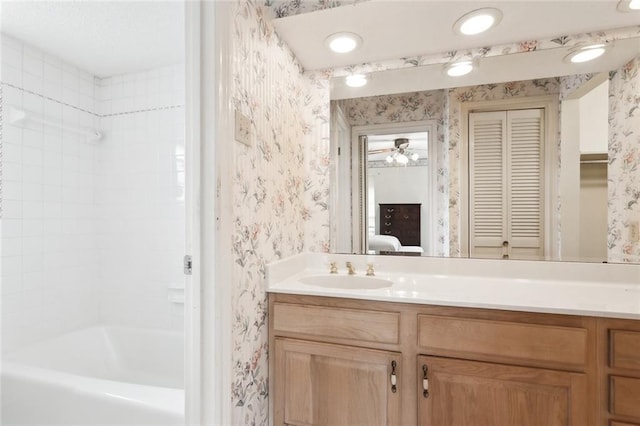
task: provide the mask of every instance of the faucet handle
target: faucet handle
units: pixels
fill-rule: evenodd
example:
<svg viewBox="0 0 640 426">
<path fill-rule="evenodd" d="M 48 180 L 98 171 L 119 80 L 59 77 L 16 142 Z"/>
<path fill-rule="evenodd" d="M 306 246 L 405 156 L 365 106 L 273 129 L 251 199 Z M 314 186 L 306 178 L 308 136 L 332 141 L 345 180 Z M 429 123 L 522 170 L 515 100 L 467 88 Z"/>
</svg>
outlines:
<svg viewBox="0 0 640 426">
<path fill-rule="evenodd" d="M 346 265 L 348 272 L 349 275 L 354 275 L 355 273 L 355 268 L 353 266 L 352 262 L 346 262 Z"/>
<path fill-rule="evenodd" d="M 368 263 L 367 266 L 366 276 L 373 276 L 375 275 L 374 270 L 374 264 L 372 263 Z"/>
<path fill-rule="evenodd" d="M 333 274 L 337 274 L 338 272 L 337 266 L 337 262 L 331 262 L 330 265 L 330 273 Z"/>
</svg>

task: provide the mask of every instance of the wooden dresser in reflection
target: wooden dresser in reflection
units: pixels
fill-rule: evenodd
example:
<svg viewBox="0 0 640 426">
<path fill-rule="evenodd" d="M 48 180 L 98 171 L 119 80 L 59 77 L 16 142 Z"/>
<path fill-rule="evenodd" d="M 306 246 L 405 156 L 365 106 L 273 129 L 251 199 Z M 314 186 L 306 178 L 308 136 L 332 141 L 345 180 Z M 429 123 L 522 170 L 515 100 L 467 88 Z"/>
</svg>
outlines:
<svg viewBox="0 0 640 426">
<path fill-rule="evenodd" d="M 403 246 L 421 246 L 420 220 L 421 204 L 379 204 L 380 230 L 380 235 L 391 235 L 397 237 Z"/>
</svg>

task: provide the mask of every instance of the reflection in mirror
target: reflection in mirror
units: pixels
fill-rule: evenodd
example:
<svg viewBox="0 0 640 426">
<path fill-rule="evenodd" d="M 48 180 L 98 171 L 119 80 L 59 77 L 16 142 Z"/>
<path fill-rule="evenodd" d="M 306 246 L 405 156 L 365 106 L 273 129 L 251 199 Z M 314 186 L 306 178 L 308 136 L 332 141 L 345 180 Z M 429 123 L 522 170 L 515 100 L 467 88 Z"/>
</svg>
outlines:
<svg viewBox="0 0 640 426">
<path fill-rule="evenodd" d="M 427 231 L 429 206 L 429 164 L 428 149 L 429 131 L 387 134 L 373 133 L 367 135 L 366 188 L 366 204 L 367 251 L 395 254 L 420 255 L 430 250 Z"/>
<path fill-rule="evenodd" d="M 396 249 L 384 250 L 398 245 L 396 241 L 379 241 L 378 235 L 385 236 L 385 214 L 396 205 L 420 204 L 420 242 L 416 245 L 427 255 L 488 257 L 486 258 L 636 262 L 640 251 L 637 234 L 640 212 L 635 163 L 639 155 L 637 135 L 640 130 L 637 108 L 640 93 L 639 52 L 636 46 L 620 65 L 608 71 L 395 94 L 332 101 L 332 114 L 339 110 L 350 136 L 342 146 L 352 155 L 351 160 L 338 160 L 338 174 L 343 173 L 342 187 L 350 185 L 346 192 L 352 194 L 349 206 L 336 205 L 336 217 L 346 218 L 345 208 L 351 212 L 351 246 L 340 251 L 416 254 Z M 408 137 L 403 128 L 419 122 L 433 122 L 433 153 L 427 154 L 425 168 L 432 168 L 432 175 L 420 177 L 410 172 L 400 181 L 400 171 L 416 168 L 410 164 L 398 166 L 392 163 L 380 168 L 381 157 L 371 161 L 366 152 L 397 152 L 395 139 Z M 393 131 L 376 132 L 375 126 L 397 126 Z M 371 148 L 382 139 L 387 145 L 383 148 Z M 369 136 L 368 149 L 363 144 L 362 135 Z M 379 180 L 391 188 L 377 188 Z M 341 165 L 347 165 L 352 172 L 346 172 Z"/>
</svg>

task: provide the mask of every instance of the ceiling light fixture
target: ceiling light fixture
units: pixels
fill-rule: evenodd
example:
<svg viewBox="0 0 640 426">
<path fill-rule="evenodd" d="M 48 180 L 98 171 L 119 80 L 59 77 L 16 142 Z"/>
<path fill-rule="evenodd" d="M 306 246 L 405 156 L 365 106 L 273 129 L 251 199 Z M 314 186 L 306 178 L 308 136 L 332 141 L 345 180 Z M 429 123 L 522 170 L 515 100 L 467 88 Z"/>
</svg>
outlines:
<svg viewBox="0 0 640 426">
<path fill-rule="evenodd" d="M 629 12 L 640 11 L 640 0 L 620 0 L 617 7 L 618 11 L 623 12 Z"/>
<path fill-rule="evenodd" d="M 463 76 L 470 73 L 474 68 L 473 61 L 469 60 L 463 60 L 465 61 L 460 61 L 452 63 L 445 65 L 444 70 L 446 74 L 451 77 L 456 77 Z"/>
<path fill-rule="evenodd" d="M 565 58 L 565 60 L 571 63 L 581 63 L 593 60 L 599 57 L 604 54 L 606 50 L 606 46 L 603 44 L 595 44 L 593 45 L 585 46 L 568 54 Z"/>
<path fill-rule="evenodd" d="M 346 77 L 346 82 L 347 86 L 355 88 L 362 87 L 367 84 L 367 76 L 362 74 L 354 74 Z"/>
<path fill-rule="evenodd" d="M 464 15 L 456 21 L 453 28 L 455 33 L 466 35 L 475 35 L 487 31 L 498 24 L 502 18 L 502 13 L 499 9 L 491 8 L 482 8 L 470 12 Z"/>
<path fill-rule="evenodd" d="M 358 35 L 354 33 L 348 32 L 338 32 L 340 33 L 335 33 L 329 36 L 325 39 L 325 43 L 328 48 L 337 53 L 347 53 L 352 51 L 359 47 L 362 43 L 362 38 Z"/>
</svg>

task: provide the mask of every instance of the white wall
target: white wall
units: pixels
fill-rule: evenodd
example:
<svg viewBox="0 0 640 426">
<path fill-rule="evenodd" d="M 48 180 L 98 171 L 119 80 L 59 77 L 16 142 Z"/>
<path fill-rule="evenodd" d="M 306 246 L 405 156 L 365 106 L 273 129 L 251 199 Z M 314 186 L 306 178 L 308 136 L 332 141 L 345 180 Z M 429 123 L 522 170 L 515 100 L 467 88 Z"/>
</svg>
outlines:
<svg viewBox="0 0 640 426">
<path fill-rule="evenodd" d="M 101 320 L 108 323 L 145 327 L 183 329 L 183 305 L 171 303 L 167 299 L 169 287 L 185 287 L 181 261 L 185 251 L 185 242 L 184 95 L 184 72 L 182 66 L 172 66 L 141 73 L 116 76 L 99 80 L 97 91 L 105 136 L 98 148 L 97 156 L 100 173 L 98 184 L 100 272 L 101 285 L 98 293 Z"/>
<path fill-rule="evenodd" d="M 421 203 L 421 245 L 427 253 L 429 249 L 428 221 L 429 195 L 426 189 L 428 188 L 429 176 L 428 167 L 424 166 L 414 166 L 412 167 L 388 167 L 368 168 L 369 177 L 373 177 L 375 188 L 375 201 L 376 215 L 379 214 L 378 204 L 399 203 Z M 379 216 L 376 216 L 375 223 L 377 233 L 380 234 L 379 225 Z"/>
<path fill-rule="evenodd" d="M 609 93 L 609 80 L 605 81 L 579 99 L 580 119 L 580 154 L 603 153 L 608 152 L 608 127 L 609 103 L 608 99 Z"/>
<path fill-rule="evenodd" d="M 167 301 L 167 287 L 183 285 L 181 260 L 184 250 L 184 76 L 181 66 L 99 80 L 73 66 L 3 35 L 2 40 L 2 88 L 3 116 L 2 139 L 2 336 L 3 352 L 45 337 L 99 322 L 106 322 L 145 327 L 182 329 L 182 306 Z M 97 143 L 89 143 L 85 138 L 55 127 L 25 123 L 18 125 L 8 124 L 9 105 L 26 109 L 63 125 L 101 129 L 105 136 Z"/>
<path fill-rule="evenodd" d="M 2 37 L 3 141 L 2 290 L 2 340 L 4 351 L 61 332 L 93 323 L 98 320 L 96 293 L 98 264 L 96 245 L 97 216 L 95 192 L 96 172 L 96 147 L 83 138 L 54 127 L 31 124 L 21 125 L 8 124 L 8 106 L 12 105 L 32 111 L 64 125 L 94 127 L 99 122 L 95 112 L 94 84 L 93 76 L 57 59 L 7 37 Z"/>
</svg>

